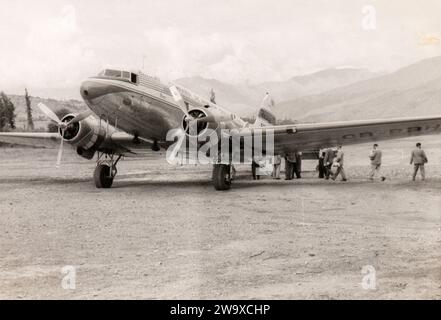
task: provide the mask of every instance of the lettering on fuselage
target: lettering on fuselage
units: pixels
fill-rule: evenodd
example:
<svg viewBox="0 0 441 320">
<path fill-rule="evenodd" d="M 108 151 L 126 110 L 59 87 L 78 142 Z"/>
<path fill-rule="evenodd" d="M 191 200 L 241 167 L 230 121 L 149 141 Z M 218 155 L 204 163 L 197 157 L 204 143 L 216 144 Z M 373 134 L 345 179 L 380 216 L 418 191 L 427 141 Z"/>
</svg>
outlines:
<svg viewBox="0 0 441 320">
<path fill-rule="evenodd" d="M 427 125 L 423 127 L 421 126 L 416 126 L 404 128 L 392 128 L 388 130 L 382 131 L 368 131 L 362 132 L 355 134 L 346 134 L 342 136 L 342 139 L 345 140 L 359 139 L 372 138 L 375 136 L 375 132 L 382 136 L 388 133 L 390 137 L 399 136 L 405 136 L 408 134 L 410 135 L 423 132 L 432 131 L 439 131 L 441 127 L 441 124 L 437 124 L 435 125 Z"/>
<path fill-rule="evenodd" d="M 428 124 L 425 128 L 425 131 L 430 131 L 428 130 L 436 131 L 440 129 L 441 128 L 441 124 L 437 124 L 433 126 L 429 125 Z"/>
<path fill-rule="evenodd" d="M 403 130 L 404 129 L 399 129 L 399 128 L 397 129 L 390 129 L 390 135 L 393 136 L 401 134 L 401 133 Z"/>
<path fill-rule="evenodd" d="M 408 133 L 417 132 L 421 131 L 422 128 L 420 127 L 409 127 L 407 130 Z"/>
</svg>

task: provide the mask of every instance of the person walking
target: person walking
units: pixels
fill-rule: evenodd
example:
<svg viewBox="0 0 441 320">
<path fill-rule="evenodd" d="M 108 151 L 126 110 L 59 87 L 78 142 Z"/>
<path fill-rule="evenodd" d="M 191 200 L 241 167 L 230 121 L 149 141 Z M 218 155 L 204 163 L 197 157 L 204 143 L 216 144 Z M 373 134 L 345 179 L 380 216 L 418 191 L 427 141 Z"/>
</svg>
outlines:
<svg viewBox="0 0 441 320">
<path fill-rule="evenodd" d="M 273 156 L 273 167 L 272 178 L 277 180 L 280 179 L 281 161 L 281 155 L 277 155 Z"/>
<path fill-rule="evenodd" d="M 414 164 L 414 169 L 412 177 L 412 180 L 415 181 L 418 170 L 420 171 L 421 178 L 424 182 L 425 178 L 425 170 L 424 166 L 428 161 L 428 159 L 424 151 L 421 147 L 421 143 L 417 143 L 416 145 L 416 149 L 414 149 L 411 153 L 410 164 Z"/>
<path fill-rule="evenodd" d="M 339 173 L 340 175 L 341 173 L 342 181 L 347 181 L 344 169 L 344 153 L 342 149 L 342 146 L 340 145 L 337 150 L 337 154 L 334 160 L 334 164 L 337 168 L 335 174 L 331 177 L 333 181 L 334 180 L 338 177 Z"/>
<path fill-rule="evenodd" d="M 294 172 L 297 179 L 299 179 L 301 178 L 302 164 L 302 152 L 296 152 L 295 155 L 296 163 L 295 161 L 294 168 Z"/>
<path fill-rule="evenodd" d="M 255 156 L 252 159 L 251 170 L 252 168 L 252 174 L 253 180 L 259 180 L 260 178 L 260 176 L 258 170 L 260 167 L 260 158 L 259 158 Z"/>
<path fill-rule="evenodd" d="M 285 180 L 292 180 L 294 177 L 294 171 L 295 167 L 296 157 L 295 153 L 287 153 L 285 157 Z"/>
<path fill-rule="evenodd" d="M 318 165 L 317 167 L 319 175 L 318 177 L 321 179 L 325 177 L 325 169 L 324 160 L 326 152 L 321 150 L 319 152 L 319 156 Z"/>
<path fill-rule="evenodd" d="M 373 181 L 374 179 L 375 174 L 380 174 L 381 165 L 382 161 L 382 151 L 378 148 L 378 144 L 374 144 L 371 152 L 369 156 L 370 160 L 371 169 L 369 173 L 369 179 Z M 382 182 L 386 179 L 383 175 L 380 178 Z"/>
<path fill-rule="evenodd" d="M 335 153 L 333 149 L 331 148 L 329 148 L 325 150 L 324 162 L 325 172 L 325 178 L 327 181 L 332 174 L 332 165 L 335 157 Z"/>
</svg>

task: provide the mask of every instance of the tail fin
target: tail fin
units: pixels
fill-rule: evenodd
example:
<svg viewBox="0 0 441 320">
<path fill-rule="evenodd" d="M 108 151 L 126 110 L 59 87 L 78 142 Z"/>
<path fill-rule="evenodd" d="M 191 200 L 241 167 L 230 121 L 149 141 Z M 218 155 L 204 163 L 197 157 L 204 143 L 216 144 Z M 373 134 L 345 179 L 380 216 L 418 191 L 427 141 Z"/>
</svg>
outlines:
<svg viewBox="0 0 441 320">
<path fill-rule="evenodd" d="M 262 101 L 261 105 L 256 116 L 256 118 L 255 122 L 253 126 L 256 127 L 261 127 L 265 126 L 274 125 L 276 124 L 276 118 L 272 110 L 275 104 L 274 101 L 268 92 L 267 92 L 264 97 Z"/>
</svg>

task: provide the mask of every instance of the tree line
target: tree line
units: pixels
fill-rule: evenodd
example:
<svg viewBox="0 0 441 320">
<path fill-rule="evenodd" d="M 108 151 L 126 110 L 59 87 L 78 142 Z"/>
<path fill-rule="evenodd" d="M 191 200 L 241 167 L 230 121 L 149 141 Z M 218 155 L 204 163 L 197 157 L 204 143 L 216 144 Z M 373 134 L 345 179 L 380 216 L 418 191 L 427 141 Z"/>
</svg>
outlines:
<svg viewBox="0 0 441 320">
<path fill-rule="evenodd" d="M 15 111 L 15 106 L 11 100 L 4 92 L 0 92 L 0 131 L 8 131 L 16 129 L 15 120 L 16 116 Z M 27 90 L 25 87 L 25 100 L 26 104 L 27 124 L 27 129 L 32 131 L 34 128 L 34 124 L 32 114 L 31 100 Z"/>
<path fill-rule="evenodd" d="M 11 100 L 9 98 L 4 92 L 0 92 L 0 131 L 8 131 L 14 129 L 15 129 L 15 107 Z"/>
</svg>

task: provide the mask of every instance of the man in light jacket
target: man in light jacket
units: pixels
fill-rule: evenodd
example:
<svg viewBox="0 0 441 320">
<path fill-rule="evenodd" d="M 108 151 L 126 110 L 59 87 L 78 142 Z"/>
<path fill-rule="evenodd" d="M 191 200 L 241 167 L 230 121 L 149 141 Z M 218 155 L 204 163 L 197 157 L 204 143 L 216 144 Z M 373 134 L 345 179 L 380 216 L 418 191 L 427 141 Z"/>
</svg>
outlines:
<svg viewBox="0 0 441 320">
<path fill-rule="evenodd" d="M 273 156 L 273 167 L 272 178 L 275 179 L 280 179 L 281 163 L 281 155 L 277 155 Z"/>
<path fill-rule="evenodd" d="M 412 179 L 414 182 L 418 171 L 419 169 L 420 171 L 421 177 L 424 182 L 425 178 L 425 171 L 424 164 L 428 162 L 428 160 L 426 155 L 424 151 L 421 147 L 421 143 L 417 143 L 415 147 L 418 147 L 411 152 L 410 164 L 414 163 L 414 169 Z"/>
<path fill-rule="evenodd" d="M 371 152 L 369 156 L 371 163 L 371 169 L 369 174 L 369 178 L 370 180 L 374 180 L 375 173 L 380 174 L 380 170 L 382 161 L 382 151 L 378 148 L 378 144 L 374 144 L 373 146 L 373 150 Z M 384 181 L 386 178 L 383 176 L 381 176 L 381 181 Z"/>
<path fill-rule="evenodd" d="M 342 149 L 342 146 L 340 145 L 337 150 L 337 154 L 334 160 L 334 164 L 337 168 L 335 174 L 331 177 L 333 181 L 334 180 L 335 180 L 340 173 L 343 181 L 347 181 L 347 180 L 344 169 L 344 153 Z"/>
</svg>

